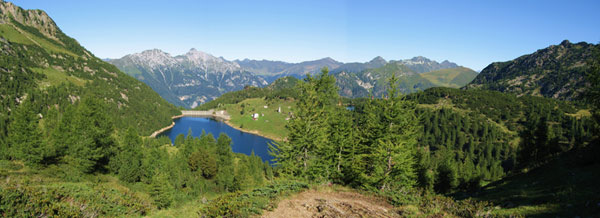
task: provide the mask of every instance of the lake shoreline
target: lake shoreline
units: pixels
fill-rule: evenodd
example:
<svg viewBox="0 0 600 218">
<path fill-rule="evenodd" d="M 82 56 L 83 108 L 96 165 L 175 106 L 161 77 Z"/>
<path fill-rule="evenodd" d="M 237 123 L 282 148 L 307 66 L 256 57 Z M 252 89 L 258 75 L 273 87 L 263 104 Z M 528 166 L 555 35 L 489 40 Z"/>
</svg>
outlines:
<svg viewBox="0 0 600 218">
<path fill-rule="evenodd" d="M 209 110 L 207 111 L 182 111 L 182 115 L 173 116 L 171 119 L 173 120 L 171 125 L 160 129 L 152 133 L 149 137 L 154 138 L 159 135 L 173 128 L 175 124 L 175 120 L 184 117 L 203 117 L 212 118 L 218 121 L 220 121 L 233 128 L 239 131 L 246 133 L 252 134 L 269 139 L 273 141 L 282 141 L 284 140 L 277 137 L 268 136 L 263 134 L 256 130 L 248 130 L 234 126 L 230 121 L 230 116 L 226 114 L 226 111 L 219 111 Z"/>
<path fill-rule="evenodd" d="M 249 130 L 241 128 L 238 127 L 233 125 L 230 121 L 231 120 L 223 120 L 224 123 L 233 128 L 242 132 L 252 134 L 263 137 L 269 139 L 273 141 L 276 141 L 280 142 L 284 140 L 278 137 L 274 137 L 265 135 L 256 130 Z"/>
</svg>

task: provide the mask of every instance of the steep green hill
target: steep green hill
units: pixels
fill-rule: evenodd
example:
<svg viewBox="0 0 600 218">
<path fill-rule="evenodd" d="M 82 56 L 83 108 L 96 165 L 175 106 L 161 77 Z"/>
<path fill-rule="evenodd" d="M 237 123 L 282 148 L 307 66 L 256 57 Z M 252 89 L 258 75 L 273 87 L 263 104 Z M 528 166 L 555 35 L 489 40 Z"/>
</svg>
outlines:
<svg viewBox="0 0 600 218">
<path fill-rule="evenodd" d="M 438 70 L 424 73 L 419 75 L 427 79 L 434 84 L 438 86 L 455 88 L 459 88 L 465 86 L 475 78 L 478 74 L 474 71 L 468 68 L 462 67 L 455 68 L 451 68 Z"/>
<path fill-rule="evenodd" d="M 593 55 L 593 51 L 600 48 L 599 45 L 590 44 L 583 42 L 573 44 L 566 40 L 558 45 L 553 45 L 530 54 L 522 56 L 510 61 L 493 63 L 486 67 L 481 72 L 466 88 L 486 89 L 512 93 L 519 95 L 533 95 L 565 100 L 575 100 L 581 97 L 581 94 L 589 84 L 586 80 L 585 75 L 589 68 L 592 62 L 598 62 L 600 58 Z"/>
<path fill-rule="evenodd" d="M 34 102 L 35 112 L 45 116 L 46 111 L 52 107 L 62 110 L 66 105 L 78 102 L 84 96 L 90 96 L 100 100 L 105 103 L 107 112 L 111 114 L 119 128 L 125 128 L 130 125 L 136 127 L 145 135 L 170 123 L 170 117 L 178 113 L 175 107 L 164 100 L 148 86 L 123 73 L 113 66 L 94 56 L 76 41 L 63 33 L 46 13 L 40 10 L 24 10 L 9 2 L 0 2 L 0 61 L 0 80 L 2 84 L 0 88 L 0 135 L 6 136 L 10 114 L 22 102 L 28 99 Z"/>
</svg>

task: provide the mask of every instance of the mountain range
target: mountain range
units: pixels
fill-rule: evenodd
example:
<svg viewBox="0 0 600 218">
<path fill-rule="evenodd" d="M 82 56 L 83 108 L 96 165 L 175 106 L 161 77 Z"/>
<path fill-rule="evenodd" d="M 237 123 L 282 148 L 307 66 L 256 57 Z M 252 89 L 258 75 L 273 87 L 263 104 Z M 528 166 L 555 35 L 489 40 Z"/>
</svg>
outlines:
<svg viewBox="0 0 600 218">
<path fill-rule="evenodd" d="M 440 63 L 421 56 L 410 59 L 395 61 L 387 61 L 381 57 L 376 57 L 368 62 L 343 63 L 328 57 L 321 59 L 296 63 L 290 63 L 281 61 L 259 60 L 252 60 L 248 59 L 229 61 L 221 57 L 217 57 L 194 49 L 183 55 L 173 56 L 158 49 L 154 49 L 124 56 L 119 59 L 109 59 L 105 60 L 128 74 L 149 85 L 164 98 L 175 105 L 192 108 L 214 99 L 227 92 L 239 90 L 247 86 L 263 87 L 279 78 L 290 76 L 302 78 L 307 74 L 315 74 L 320 72 L 323 67 L 327 67 L 336 78 L 341 94 L 348 97 L 363 97 L 367 95 L 370 89 L 374 87 L 373 94 L 379 94 L 383 91 L 384 83 L 393 73 L 399 76 L 402 93 L 408 93 L 436 86 L 460 87 L 465 85 L 476 76 L 476 72 L 446 60 Z M 454 77 L 462 78 L 454 81 Z"/>
<path fill-rule="evenodd" d="M 109 63 L 113 64 L 135 78 L 147 84 L 168 101 L 177 106 L 191 107 L 192 108 L 211 100 L 227 92 L 241 89 L 248 85 L 261 87 L 268 84 L 264 79 L 253 74 L 243 69 L 238 63 L 225 60 L 225 59 L 192 49 L 184 55 L 173 56 L 158 49 L 154 49 L 125 56 L 119 59 L 108 60 Z"/>
</svg>

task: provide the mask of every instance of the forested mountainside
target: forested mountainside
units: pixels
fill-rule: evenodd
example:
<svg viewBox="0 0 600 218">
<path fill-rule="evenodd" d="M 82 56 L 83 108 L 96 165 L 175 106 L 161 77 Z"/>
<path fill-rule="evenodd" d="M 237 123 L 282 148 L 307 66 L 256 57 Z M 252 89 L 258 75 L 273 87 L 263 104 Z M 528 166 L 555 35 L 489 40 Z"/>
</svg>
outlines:
<svg viewBox="0 0 600 218">
<path fill-rule="evenodd" d="M 169 54 L 159 50 L 155 49 L 125 56 L 119 59 L 107 60 L 125 72 L 150 86 L 164 98 L 168 101 L 178 106 L 192 108 L 212 100 L 225 93 L 242 89 L 246 86 L 252 86 L 261 87 L 268 84 L 263 78 L 254 75 L 241 67 L 238 63 L 228 61 L 220 57 L 215 57 L 209 54 L 192 49 L 186 54 L 173 57 Z"/>
<path fill-rule="evenodd" d="M 31 113 L 44 117 L 50 113 L 62 114 L 70 105 L 77 104 L 84 98 L 92 98 L 101 102 L 104 110 L 112 116 L 116 125 L 120 128 L 131 126 L 139 129 L 140 133 L 147 134 L 170 123 L 170 117 L 179 113 L 172 105 L 163 99 L 148 86 L 123 73 L 113 66 L 99 59 L 84 48 L 75 40 L 64 34 L 47 14 L 40 10 L 24 10 L 9 2 L 0 2 L 0 44 L 1 48 L 0 63 L 0 99 L 1 103 L 0 114 L 0 137 L 5 138 L 9 133 L 7 128 L 12 120 L 11 115 L 23 107 L 27 106 Z"/>
<path fill-rule="evenodd" d="M 510 61 L 493 63 L 486 67 L 481 72 L 466 88 L 486 89 L 512 93 L 519 95 L 530 95 L 541 96 L 564 100 L 576 100 L 582 97 L 581 95 L 590 84 L 586 77 L 586 72 L 589 71 L 591 65 L 600 61 L 600 57 L 594 55 L 594 50 L 598 49 L 600 45 L 583 42 L 573 44 L 567 40 L 557 45 L 553 45 L 530 54 L 522 56 Z"/>
</svg>

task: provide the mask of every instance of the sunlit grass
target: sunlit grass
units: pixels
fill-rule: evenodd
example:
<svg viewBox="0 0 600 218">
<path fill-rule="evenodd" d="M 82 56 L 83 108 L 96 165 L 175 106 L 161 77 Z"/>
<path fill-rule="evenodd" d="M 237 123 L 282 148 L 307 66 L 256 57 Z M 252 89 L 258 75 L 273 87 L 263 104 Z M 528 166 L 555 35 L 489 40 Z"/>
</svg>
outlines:
<svg viewBox="0 0 600 218">
<path fill-rule="evenodd" d="M 270 101 L 260 98 L 254 98 L 252 99 L 247 99 L 237 104 L 226 105 L 225 108 L 231 117 L 230 123 L 236 127 L 244 129 L 244 130 L 257 131 L 262 135 L 278 140 L 284 139 L 287 135 L 288 131 L 285 127 L 288 121 L 286 118 L 290 118 L 289 113 L 295 111 L 295 104 L 293 101 L 283 100 L 276 100 Z M 255 120 L 251 117 L 253 113 L 258 113 L 260 117 Z M 281 108 L 281 113 L 276 112 L 280 106 Z M 244 105 L 243 114 L 241 113 L 242 109 L 242 104 Z"/>
</svg>

